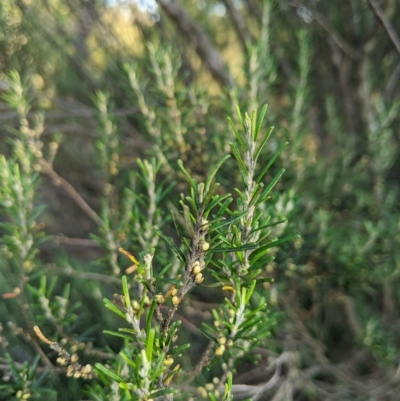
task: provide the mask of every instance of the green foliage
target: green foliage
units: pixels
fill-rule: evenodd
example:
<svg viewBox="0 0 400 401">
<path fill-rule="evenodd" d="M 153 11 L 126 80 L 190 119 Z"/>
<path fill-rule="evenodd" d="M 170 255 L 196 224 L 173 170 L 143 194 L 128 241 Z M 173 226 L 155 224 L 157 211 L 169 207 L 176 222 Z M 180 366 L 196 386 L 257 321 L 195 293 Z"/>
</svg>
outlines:
<svg viewBox="0 0 400 401">
<path fill-rule="evenodd" d="M 0 3 L 0 119 L 2 123 L 0 152 L 0 399 L 186 400 L 192 397 L 214 400 L 259 399 L 347 400 L 384 399 L 396 401 L 399 348 L 399 182 L 399 100 L 395 24 L 400 12 L 398 4 L 381 5 L 374 1 L 305 2 L 160 1 L 151 14 L 137 8 L 96 1 L 8 0 Z M 187 13 L 173 14 L 169 6 L 184 6 Z M 378 18 L 373 4 L 388 18 Z"/>
</svg>

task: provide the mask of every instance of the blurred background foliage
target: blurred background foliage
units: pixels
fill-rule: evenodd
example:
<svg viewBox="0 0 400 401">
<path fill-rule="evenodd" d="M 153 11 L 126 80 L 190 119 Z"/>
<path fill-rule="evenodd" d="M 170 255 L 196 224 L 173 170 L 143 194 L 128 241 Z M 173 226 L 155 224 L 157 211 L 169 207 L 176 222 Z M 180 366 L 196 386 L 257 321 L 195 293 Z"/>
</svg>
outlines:
<svg viewBox="0 0 400 401">
<path fill-rule="evenodd" d="M 400 78 L 400 2 L 393 0 L 282 0 L 276 1 L 246 0 L 200 1 L 6 0 L 0 1 L 0 92 L 6 93 L 10 85 L 5 76 L 16 69 L 24 79 L 31 108 L 26 117 L 33 125 L 35 114 L 45 112 L 45 122 L 40 137 L 46 153 L 57 147 L 52 170 L 69 182 L 94 211 L 108 222 L 106 230 L 98 225 L 51 174 L 43 173 L 34 196 L 35 205 L 48 205 L 38 220 L 41 230 L 53 238 L 41 244 L 34 258 L 38 272 L 45 272 L 48 282 L 59 276 L 53 292 L 58 295 L 70 283 L 69 301 L 73 308 L 61 324 L 69 335 L 94 347 L 89 358 L 107 358 L 107 350 L 119 347 L 100 333 L 105 326 L 113 325 L 113 317 L 104 312 L 101 299 L 116 291 L 117 265 L 127 267 L 124 259 L 114 254 L 117 245 L 140 250 L 151 236 L 141 235 L 142 226 L 131 216 L 125 220 L 123 201 L 143 212 L 143 204 L 135 202 L 135 195 L 149 187 L 134 174 L 139 168 L 135 159 L 153 157 L 163 163 L 155 181 L 175 181 L 179 191 L 185 191 L 184 181 L 174 166 L 179 158 L 197 179 L 205 180 L 209 167 L 229 152 L 228 142 L 234 139 L 225 117 L 235 115 L 236 104 L 249 111 L 268 102 L 267 124 L 276 127 L 266 152 L 273 154 L 286 139 L 290 142 L 276 164 L 287 169 L 269 206 L 273 218 L 290 220 L 287 225 L 276 226 L 276 236 L 287 230 L 301 234 L 301 238 L 285 245 L 264 271 L 276 281 L 263 289 L 272 307 L 280 316 L 271 338 L 258 351 L 262 356 L 256 366 L 242 362 L 233 383 L 252 385 L 267 382 L 272 375 L 269 359 L 288 352 L 279 379 L 264 396 L 268 400 L 397 400 L 400 389 L 400 206 L 399 202 Z M 37 353 L 7 322 L 25 328 L 19 312 L 22 304 L 12 299 L 0 300 L 2 385 L 7 381 L 6 349 L 15 362 L 33 361 Z M 197 293 L 182 311 L 192 331 L 193 361 L 203 345 L 194 327 L 207 317 L 216 300 Z M 5 99 L 0 102 L 0 153 L 10 156 L 13 128 L 19 127 L 18 114 Z M 82 399 L 84 384 L 61 376 L 53 381 L 55 391 L 45 399 Z M 0 293 L 7 294 L 18 284 L 9 249 L 3 240 L 0 273 Z M 170 195 L 157 205 L 159 214 L 153 222 L 169 229 Z M 239 180 L 227 162 L 218 181 L 231 192 Z M 31 291 L 31 303 L 39 295 Z M 9 218 L 2 211 L 1 222 Z M 104 239 L 96 242 L 93 233 Z"/>
</svg>

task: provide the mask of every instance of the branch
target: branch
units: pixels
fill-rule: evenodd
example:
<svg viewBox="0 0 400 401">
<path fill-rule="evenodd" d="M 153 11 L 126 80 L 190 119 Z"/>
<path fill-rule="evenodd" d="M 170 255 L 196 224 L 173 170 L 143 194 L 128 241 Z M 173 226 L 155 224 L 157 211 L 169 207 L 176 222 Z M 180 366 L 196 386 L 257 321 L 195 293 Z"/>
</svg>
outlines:
<svg viewBox="0 0 400 401">
<path fill-rule="evenodd" d="M 43 159 L 39 161 L 42 168 L 42 173 L 48 175 L 52 179 L 54 184 L 58 186 L 62 186 L 67 193 L 84 212 L 101 228 L 104 228 L 104 224 L 102 220 L 98 214 L 92 209 L 82 197 L 75 189 L 72 185 L 57 173 L 54 170 L 51 165 Z"/>
<path fill-rule="evenodd" d="M 234 28 L 240 41 L 241 41 L 243 49 L 246 51 L 247 49 L 247 44 L 251 42 L 251 37 L 245 21 L 242 15 L 232 0 L 222 0 L 228 10 L 232 20 Z"/>
<path fill-rule="evenodd" d="M 223 86 L 230 86 L 232 83 L 232 79 L 226 71 L 226 66 L 220 55 L 219 51 L 213 44 L 202 28 L 190 17 L 186 11 L 177 0 L 158 0 L 158 2 L 167 15 L 176 23 L 179 31 L 187 37 L 192 46 L 210 71 L 215 80 Z"/>
<path fill-rule="evenodd" d="M 350 45 L 333 27 L 323 14 L 319 13 L 316 9 L 310 9 L 312 16 L 328 34 L 344 53 L 348 55 L 351 59 L 356 60 L 361 57 L 361 53 Z M 306 7 L 301 4 L 297 2 L 292 3 L 291 5 L 297 8 L 302 7 Z"/>
<path fill-rule="evenodd" d="M 388 101 L 392 98 L 393 94 L 393 93 L 400 78 L 400 63 L 399 63 L 396 68 L 395 68 L 388 81 L 384 90 L 383 95 L 384 100 Z"/>
<path fill-rule="evenodd" d="M 121 286 L 121 280 L 118 278 L 103 274 L 98 273 L 84 272 L 78 271 L 74 269 L 70 266 L 67 266 L 63 268 L 56 268 L 51 266 L 46 269 L 46 273 L 50 274 L 70 276 L 76 279 L 80 279 L 88 281 L 94 281 L 103 282 L 109 284 L 113 284 L 117 286 Z"/>
<path fill-rule="evenodd" d="M 395 46 L 399 54 L 400 54 L 400 40 L 390 21 L 386 15 L 380 7 L 375 0 L 368 0 L 371 7 L 376 15 L 380 20 L 384 28 Z"/>
</svg>

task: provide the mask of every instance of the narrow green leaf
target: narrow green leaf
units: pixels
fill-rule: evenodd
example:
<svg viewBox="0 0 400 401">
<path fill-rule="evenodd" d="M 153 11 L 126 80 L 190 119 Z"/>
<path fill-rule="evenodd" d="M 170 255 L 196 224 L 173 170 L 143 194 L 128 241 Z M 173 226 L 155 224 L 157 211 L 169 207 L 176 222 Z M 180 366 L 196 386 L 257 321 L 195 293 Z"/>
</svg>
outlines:
<svg viewBox="0 0 400 401">
<path fill-rule="evenodd" d="M 216 205 L 220 205 L 220 207 L 215 217 L 217 217 L 217 218 L 221 216 L 225 213 L 226 208 L 230 205 L 233 199 L 230 194 L 226 194 L 221 196 L 216 195 L 213 200 L 213 201 L 209 203 L 204 213 L 209 213 Z"/>
<path fill-rule="evenodd" d="M 131 342 L 135 340 L 134 339 L 133 337 L 128 335 L 129 334 L 120 333 L 108 330 L 103 330 L 103 333 L 106 334 L 121 338 L 126 339 Z"/>
<path fill-rule="evenodd" d="M 208 339 L 211 341 L 216 342 L 217 342 L 216 338 L 214 337 L 205 330 L 203 328 L 199 327 L 197 327 L 197 330 L 201 333 Z"/>
<path fill-rule="evenodd" d="M 280 224 L 285 223 L 289 220 L 285 219 L 272 223 L 268 223 L 259 227 L 258 227 L 251 231 L 251 233 L 253 233 L 262 230 L 266 228 L 272 227 Z M 267 221 L 269 221 L 271 217 L 272 216 L 268 216 Z"/>
<path fill-rule="evenodd" d="M 224 162 L 229 158 L 230 158 L 230 155 L 226 155 L 223 159 L 218 162 L 208 175 L 205 185 L 205 187 L 204 191 L 206 195 L 209 190 L 211 185 L 211 183 L 215 176 L 217 172 Z"/>
<path fill-rule="evenodd" d="M 237 160 L 239 169 L 243 178 L 247 177 L 248 173 L 248 170 L 242 158 L 236 142 L 232 142 L 229 144 L 232 152 Z"/>
<path fill-rule="evenodd" d="M 181 170 L 185 176 L 190 186 L 194 191 L 196 194 L 197 192 L 197 188 L 195 180 L 193 179 L 192 178 L 185 168 L 184 168 L 182 160 L 178 160 L 178 165 Z"/>
<path fill-rule="evenodd" d="M 192 238 L 193 239 L 195 234 L 194 233 L 194 228 L 193 223 L 192 221 L 189 207 L 187 205 L 183 205 L 184 218 L 187 229 L 190 236 L 190 238 Z"/>
<path fill-rule="evenodd" d="M 269 263 L 275 259 L 275 257 L 271 255 L 271 256 L 264 258 L 261 259 L 254 263 L 251 263 L 251 266 L 250 266 L 252 270 L 255 269 L 259 269 L 259 268 L 267 266 Z"/>
<path fill-rule="evenodd" d="M 248 211 L 246 211 L 234 215 L 232 218 L 222 221 L 218 222 L 214 224 L 210 224 L 210 231 L 216 230 L 226 225 L 228 225 L 235 221 L 236 221 L 245 216 L 248 214 Z"/>
<path fill-rule="evenodd" d="M 122 278 L 122 287 L 125 303 L 125 305 L 128 309 L 131 305 L 131 301 L 130 297 L 128 284 L 127 281 L 127 277 L 124 275 Z"/>
<path fill-rule="evenodd" d="M 171 268 L 172 264 L 173 263 L 170 263 L 166 265 L 161 271 L 156 278 L 159 279 L 161 279 L 166 272 Z"/>
<path fill-rule="evenodd" d="M 119 330 L 118 328 L 119 332 L 124 332 L 132 334 L 133 336 L 137 336 L 137 331 L 133 329 L 127 328 L 119 328 Z"/>
<path fill-rule="evenodd" d="M 244 145 L 242 139 L 240 135 L 236 129 L 232 120 L 229 116 L 228 119 L 228 120 L 235 135 L 236 139 L 241 147 L 244 148 Z"/>
<path fill-rule="evenodd" d="M 171 213 L 172 217 L 175 228 L 179 237 L 182 242 L 184 242 L 185 238 L 182 232 L 178 219 L 176 212 L 173 208 L 171 211 Z"/>
<path fill-rule="evenodd" d="M 105 307 L 112 311 L 124 319 L 126 319 L 126 317 L 125 313 L 120 310 L 120 309 L 109 300 L 106 298 L 104 298 L 103 301 L 105 305 Z"/>
<path fill-rule="evenodd" d="M 269 248 L 278 246 L 284 243 L 294 239 L 296 238 L 300 238 L 301 236 L 297 234 L 295 235 L 291 235 L 269 243 L 265 246 L 268 246 Z"/>
<path fill-rule="evenodd" d="M 218 401 L 214 394 L 212 392 L 208 392 L 208 396 L 210 401 Z"/>
<path fill-rule="evenodd" d="M 264 104 L 261 110 L 260 114 L 258 118 L 256 132 L 256 136 L 255 140 L 257 140 L 257 138 L 261 129 L 264 119 L 268 109 L 268 104 Z"/>
<path fill-rule="evenodd" d="M 99 372 L 100 372 L 111 378 L 111 379 L 116 381 L 120 383 L 125 381 L 124 380 L 123 378 L 122 378 L 114 372 L 104 366 L 99 363 L 96 363 L 95 365 L 95 369 Z"/>
<path fill-rule="evenodd" d="M 153 315 L 156 307 L 157 303 L 155 299 L 153 299 L 151 306 L 147 314 L 146 321 L 146 325 L 145 330 L 147 334 L 148 336 L 151 328 L 151 327 Z"/>
<path fill-rule="evenodd" d="M 259 198 L 257 204 L 264 202 L 269 193 L 273 188 L 279 180 L 285 171 L 285 169 L 280 169 L 273 179 L 265 189 Z"/>
<path fill-rule="evenodd" d="M 224 299 L 224 300 L 227 304 L 230 309 L 232 309 L 236 314 L 237 310 L 237 309 L 226 296 Z"/>
<path fill-rule="evenodd" d="M 177 355 L 179 354 L 186 349 L 188 349 L 190 347 L 190 343 L 186 343 L 188 344 L 185 344 L 176 348 L 174 348 L 170 349 L 169 354 L 173 355 Z"/>
<path fill-rule="evenodd" d="M 257 109 L 256 109 L 252 111 L 251 118 L 251 137 L 252 141 L 256 142 L 257 130 L 256 132 L 257 126 Z"/>
<path fill-rule="evenodd" d="M 178 279 L 168 278 L 164 278 L 159 280 L 161 281 L 159 282 L 173 284 L 179 286 L 183 285 L 182 284 L 182 281 Z"/>
<path fill-rule="evenodd" d="M 261 247 L 252 253 L 250 261 L 251 264 L 256 263 L 257 261 L 268 253 L 269 253 L 270 249 L 269 247 L 265 248 L 261 246 Z"/>
<path fill-rule="evenodd" d="M 236 109 L 239 120 L 244 130 L 246 128 L 244 123 L 242 114 L 239 106 L 237 105 L 236 104 Z"/>
<path fill-rule="evenodd" d="M 245 300 L 245 304 L 247 305 L 252 295 L 254 290 L 257 283 L 257 281 L 256 280 L 252 280 L 250 287 L 248 289 L 247 296 L 246 294 Z"/>
<path fill-rule="evenodd" d="M 275 154 L 271 159 L 267 165 L 262 171 L 259 175 L 256 180 L 257 183 L 259 183 L 272 165 L 283 150 L 288 144 L 290 142 L 285 142 Z"/>
<path fill-rule="evenodd" d="M 264 187 L 264 184 L 262 183 L 258 183 L 260 184 L 256 184 L 256 188 L 249 203 L 248 208 L 252 207 L 257 201 Z"/>
<path fill-rule="evenodd" d="M 165 235 L 159 230 L 152 228 L 153 233 L 154 232 L 164 240 L 171 248 L 180 260 L 184 263 L 186 263 L 186 259 L 184 255 L 180 249 L 175 245 L 172 239 Z"/>
<path fill-rule="evenodd" d="M 270 127 L 267 133 L 262 140 L 256 152 L 254 157 L 257 162 L 257 160 L 261 152 L 269 138 L 274 128 L 273 126 L 271 127 Z"/>
<path fill-rule="evenodd" d="M 146 355 L 147 359 L 151 364 L 153 352 L 153 348 L 155 335 L 155 330 L 154 328 L 150 328 L 147 340 Z"/>
<path fill-rule="evenodd" d="M 244 251 L 245 251 L 257 248 L 259 245 L 256 243 L 249 243 L 241 246 L 226 248 L 214 248 L 207 251 L 207 252 L 216 253 L 239 252 Z"/>
</svg>

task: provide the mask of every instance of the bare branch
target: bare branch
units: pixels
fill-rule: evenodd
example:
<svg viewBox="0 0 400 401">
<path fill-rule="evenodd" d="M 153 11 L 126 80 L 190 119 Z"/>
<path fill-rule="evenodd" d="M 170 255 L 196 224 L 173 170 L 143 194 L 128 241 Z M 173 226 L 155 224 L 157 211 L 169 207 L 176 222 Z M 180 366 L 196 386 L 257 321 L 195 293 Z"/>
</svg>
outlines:
<svg viewBox="0 0 400 401">
<path fill-rule="evenodd" d="M 312 16 L 315 20 L 328 34 L 332 39 L 346 55 L 348 55 L 351 59 L 356 60 L 361 57 L 361 53 L 350 45 L 333 27 L 323 14 L 319 13 L 316 9 L 310 9 Z M 306 7 L 296 1 L 290 5 L 297 8 L 302 7 Z"/>
<path fill-rule="evenodd" d="M 242 44 L 243 49 L 246 51 L 247 47 L 247 44 L 251 41 L 251 37 L 245 21 L 242 15 L 232 0 L 223 0 L 223 4 L 224 3 L 232 19 L 233 25 L 238 37 Z"/>
<path fill-rule="evenodd" d="M 383 93 L 383 98 L 387 101 L 391 99 L 393 95 L 393 93 L 397 85 L 400 78 L 400 64 L 399 62 L 396 68 L 395 68 L 388 81 L 386 85 L 385 89 Z"/>
<path fill-rule="evenodd" d="M 186 36 L 194 49 L 208 68 L 215 80 L 224 86 L 230 86 L 232 83 L 232 79 L 226 71 L 226 66 L 218 51 L 202 28 L 193 20 L 182 6 L 177 0 L 159 0 L 158 2 L 167 15 L 175 22 L 180 32 Z"/>
<path fill-rule="evenodd" d="M 40 162 L 42 169 L 42 173 L 49 176 L 52 180 L 54 184 L 58 186 L 62 186 L 68 194 L 83 211 L 100 227 L 104 227 L 104 223 L 100 217 L 87 203 L 71 184 L 58 174 L 54 170 L 51 165 L 42 159 Z"/>
<path fill-rule="evenodd" d="M 371 7 L 376 15 L 380 20 L 384 28 L 395 46 L 399 54 L 400 54 L 400 38 L 399 38 L 390 21 L 386 15 L 380 7 L 376 0 L 368 0 Z"/>
</svg>

